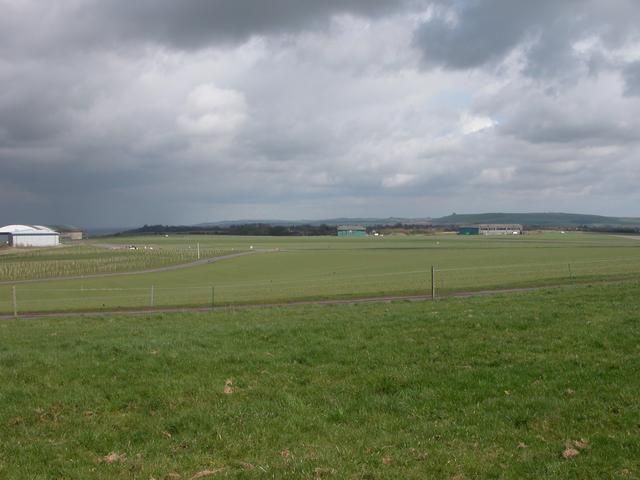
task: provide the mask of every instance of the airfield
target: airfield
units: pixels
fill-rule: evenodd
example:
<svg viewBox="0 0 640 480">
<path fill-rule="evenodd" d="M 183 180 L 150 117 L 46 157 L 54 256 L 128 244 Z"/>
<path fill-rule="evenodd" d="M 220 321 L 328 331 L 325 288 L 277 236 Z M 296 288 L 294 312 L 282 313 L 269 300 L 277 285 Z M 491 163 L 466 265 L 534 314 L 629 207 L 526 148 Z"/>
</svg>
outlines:
<svg viewBox="0 0 640 480">
<path fill-rule="evenodd" d="M 242 237 L 195 235 L 172 236 L 112 237 L 59 248 L 27 250 L 0 255 L 0 310 L 1 314 L 80 311 L 113 311 L 128 309 L 226 306 L 340 299 L 361 299 L 381 297 L 426 296 L 444 297 L 461 293 L 637 279 L 640 272 L 640 242 L 634 237 L 560 232 L 507 236 L 407 235 L 359 238 L 313 237 Z"/>
<path fill-rule="evenodd" d="M 175 236 L 115 237 L 51 249 L 4 252 L 0 257 L 0 435 L 0 478 L 40 478 L 157 479 L 276 478 L 307 479 L 636 478 L 640 475 L 640 342 L 640 240 L 618 236 L 558 232 L 499 237 L 436 235 L 387 236 L 383 238 Z M 402 301 L 415 296 L 425 301 Z"/>
</svg>

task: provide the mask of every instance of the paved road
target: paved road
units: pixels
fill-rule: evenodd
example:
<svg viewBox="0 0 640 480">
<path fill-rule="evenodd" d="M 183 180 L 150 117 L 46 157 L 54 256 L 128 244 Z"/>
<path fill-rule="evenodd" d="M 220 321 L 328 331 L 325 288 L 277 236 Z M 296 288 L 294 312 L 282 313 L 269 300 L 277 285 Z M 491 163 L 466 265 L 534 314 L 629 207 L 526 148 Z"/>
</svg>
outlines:
<svg viewBox="0 0 640 480">
<path fill-rule="evenodd" d="M 221 256 L 198 260 L 192 262 L 167 266 L 135 271 L 84 275 L 46 278 L 25 280 L 7 281 L 0 282 L 0 285 L 12 285 L 34 283 L 56 281 L 73 280 L 97 278 L 137 275 L 143 274 L 165 272 L 188 268 L 215 263 L 221 261 L 243 256 L 251 255 L 257 253 L 275 252 L 280 250 L 252 250 Z"/>
</svg>

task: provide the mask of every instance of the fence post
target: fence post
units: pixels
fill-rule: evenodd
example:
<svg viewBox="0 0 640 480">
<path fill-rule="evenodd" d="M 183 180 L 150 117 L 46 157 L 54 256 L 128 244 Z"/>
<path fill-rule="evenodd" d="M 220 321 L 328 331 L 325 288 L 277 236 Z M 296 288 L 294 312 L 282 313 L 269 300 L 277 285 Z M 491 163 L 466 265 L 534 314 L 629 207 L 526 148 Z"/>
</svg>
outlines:
<svg viewBox="0 0 640 480">
<path fill-rule="evenodd" d="M 18 318 L 17 305 L 16 290 L 16 286 L 13 286 L 12 289 L 12 295 L 13 305 L 14 317 Z"/>
<path fill-rule="evenodd" d="M 570 281 L 573 281 L 573 277 L 571 268 L 571 264 L 569 262 L 568 267 L 569 277 Z"/>
<path fill-rule="evenodd" d="M 211 309 L 213 312 L 215 303 L 214 304 L 215 298 L 215 287 L 213 286 L 211 286 Z"/>
<path fill-rule="evenodd" d="M 150 292 L 150 306 L 153 307 L 154 305 L 154 287 L 152 284 Z"/>
<path fill-rule="evenodd" d="M 431 267 L 431 276 L 432 290 L 431 294 L 432 296 L 432 300 L 435 300 L 436 296 L 436 292 L 435 273 L 435 269 L 433 265 Z"/>
</svg>

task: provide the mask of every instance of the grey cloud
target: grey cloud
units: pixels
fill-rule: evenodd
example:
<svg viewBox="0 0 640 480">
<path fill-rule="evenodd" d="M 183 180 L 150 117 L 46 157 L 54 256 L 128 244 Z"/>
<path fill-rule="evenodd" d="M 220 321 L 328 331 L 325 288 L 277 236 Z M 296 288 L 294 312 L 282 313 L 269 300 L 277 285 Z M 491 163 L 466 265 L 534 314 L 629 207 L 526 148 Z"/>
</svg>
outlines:
<svg viewBox="0 0 640 480">
<path fill-rule="evenodd" d="M 563 111 L 538 111 L 512 118 L 509 122 L 500 127 L 500 131 L 506 134 L 515 136 L 532 143 L 561 143 L 599 145 L 616 145 L 640 141 L 640 133 L 629 124 L 621 120 L 607 118 L 581 117 L 575 112 L 568 114 Z"/>
<path fill-rule="evenodd" d="M 422 51 L 425 63 L 438 65 L 454 69 L 463 69 L 476 67 L 502 58 L 526 36 L 531 26 L 530 22 L 539 16 L 538 8 L 546 9 L 549 2 L 519 2 L 511 0 L 490 0 L 486 1 L 458 2 L 459 7 L 451 12 L 438 11 L 431 19 L 419 26 L 415 33 L 415 43 Z M 449 19 L 445 13 L 455 13 L 455 20 Z"/>
<path fill-rule="evenodd" d="M 48 111 L 39 104 L 30 100 L 26 100 L 21 102 L 16 102 L 10 105 L 0 106 L 0 117 L 7 119 L 0 126 L 0 146 L 16 145 L 34 141 L 40 142 L 49 138 L 62 130 L 64 121 L 61 117 L 61 113 L 54 110 Z"/>
<path fill-rule="evenodd" d="M 314 217 L 352 215 L 435 215 L 476 205 L 478 209 L 529 205 L 544 190 L 547 208 L 597 206 L 597 213 L 633 213 L 630 200 L 624 212 L 607 212 L 587 191 L 617 198 L 616 186 L 637 178 L 638 135 L 633 127 L 640 110 L 635 98 L 623 97 L 612 49 L 635 45 L 632 3 L 614 0 L 619 7 L 600 11 L 596 1 L 532 2 L 501 0 L 447 2 L 360 0 L 351 2 L 294 0 L 254 1 L 77 1 L 41 2 L 9 2 L 0 29 L 0 223 L 77 223 L 87 225 L 195 222 L 237 217 Z M 452 27 L 437 15 L 412 34 L 418 12 L 432 4 L 458 7 L 458 23 Z M 522 47 L 525 71 L 494 68 L 511 50 Z M 623 72 L 627 96 L 639 95 L 638 64 L 629 64 Z M 603 45 L 579 58 L 571 45 L 591 32 Z M 180 123 L 190 112 L 196 115 L 198 125 Z M 446 68 L 420 68 L 419 50 L 425 62 Z M 273 35 L 264 41 L 244 42 L 254 35 Z M 570 82 L 546 81 L 569 72 Z M 223 122 L 235 108 L 241 109 L 234 122 Z M 459 71 L 474 67 L 472 75 Z M 354 15 L 337 19 L 340 12 Z M 198 90 L 202 98 L 189 97 Z"/>
<path fill-rule="evenodd" d="M 373 16 L 399 8 L 405 1 L 373 0 L 352 0 L 348 1 L 334 0 L 317 1 L 309 0 L 274 0 L 267 2 L 255 2 L 232 0 L 219 0 L 214 2 L 207 0 L 192 0 L 177 2 L 170 0 L 140 0 L 135 2 L 101 1 L 91 7 L 97 9 L 97 15 L 102 21 L 106 20 L 126 35 L 157 39 L 159 43 L 173 45 L 180 48 L 197 48 L 214 41 L 225 40 L 238 41 L 255 34 L 272 32 L 297 31 L 311 24 L 326 21 L 327 17 L 334 14 L 345 13 Z"/>
<path fill-rule="evenodd" d="M 70 50 L 82 52 L 98 48 L 119 49 L 152 44 L 179 50 L 191 50 L 242 42 L 255 35 L 298 33 L 307 29 L 325 26 L 333 15 L 348 14 L 370 18 L 375 18 L 412 8 L 424 7 L 428 0 L 279 0 L 261 1 L 239 0 L 140 0 L 132 1 L 110 0 L 90 0 L 85 2 L 68 2 L 19 6 L 12 4 L 4 5 L 4 19 L 0 19 L 0 38 L 5 37 L 0 47 L 9 56 L 17 48 L 30 48 L 32 52 L 51 55 L 57 55 Z"/>
<path fill-rule="evenodd" d="M 623 68 L 623 77 L 625 84 L 625 95 L 633 97 L 633 96 L 637 97 L 640 96 L 640 60 L 629 64 Z"/>
<path fill-rule="evenodd" d="M 445 14 L 442 9 L 430 19 L 422 23 L 415 32 L 414 43 L 421 51 L 426 66 L 439 66 L 449 69 L 467 69 L 480 67 L 501 62 L 515 49 L 520 48 L 524 56 L 523 72 L 529 77 L 546 77 L 575 75 L 575 69 L 594 68 L 594 57 L 581 58 L 573 49 L 575 42 L 597 38 L 609 48 L 618 47 L 640 34 L 640 6 L 632 0 L 613 0 L 609 2 L 599 2 L 595 0 L 545 0 L 533 2 L 522 0 L 471 0 L 457 3 Z"/>
</svg>

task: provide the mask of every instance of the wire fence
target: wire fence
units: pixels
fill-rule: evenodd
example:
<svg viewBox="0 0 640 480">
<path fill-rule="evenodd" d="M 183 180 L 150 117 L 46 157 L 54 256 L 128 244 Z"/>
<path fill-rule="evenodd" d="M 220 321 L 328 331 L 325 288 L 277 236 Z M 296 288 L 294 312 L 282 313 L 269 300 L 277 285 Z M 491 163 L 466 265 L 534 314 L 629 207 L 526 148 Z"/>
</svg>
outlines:
<svg viewBox="0 0 640 480">
<path fill-rule="evenodd" d="M 295 279 L 275 277 L 244 281 L 219 280 L 208 285 L 165 285 L 89 287 L 68 288 L 57 283 L 9 285 L 0 286 L 0 313 L 12 315 L 40 312 L 97 311 L 155 308 L 228 306 L 246 304 L 276 303 L 293 301 L 388 296 L 417 295 L 440 297 L 458 293 L 482 290 L 565 284 L 595 281 L 634 279 L 640 277 L 640 258 L 599 260 L 574 262 L 438 268 L 437 266 L 403 271 L 367 273 L 323 273 L 303 272 Z"/>
</svg>

